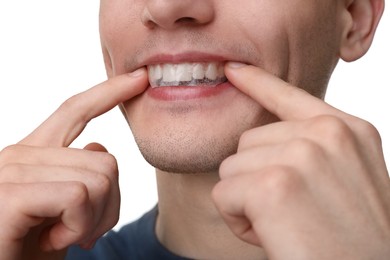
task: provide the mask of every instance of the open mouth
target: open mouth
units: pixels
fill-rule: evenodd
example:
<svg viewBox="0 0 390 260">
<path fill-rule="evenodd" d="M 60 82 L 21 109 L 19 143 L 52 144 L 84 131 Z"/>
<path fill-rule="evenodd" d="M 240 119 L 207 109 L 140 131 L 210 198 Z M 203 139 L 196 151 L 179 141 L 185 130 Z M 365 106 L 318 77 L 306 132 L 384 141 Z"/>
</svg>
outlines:
<svg viewBox="0 0 390 260">
<path fill-rule="evenodd" d="M 189 63 L 169 63 L 149 65 L 148 68 L 148 75 L 150 84 L 152 88 L 168 86 L 214 87 L 227 81 L 227 79 L 224 73 L 224 62 L 195 62 Z"/>
</svg>

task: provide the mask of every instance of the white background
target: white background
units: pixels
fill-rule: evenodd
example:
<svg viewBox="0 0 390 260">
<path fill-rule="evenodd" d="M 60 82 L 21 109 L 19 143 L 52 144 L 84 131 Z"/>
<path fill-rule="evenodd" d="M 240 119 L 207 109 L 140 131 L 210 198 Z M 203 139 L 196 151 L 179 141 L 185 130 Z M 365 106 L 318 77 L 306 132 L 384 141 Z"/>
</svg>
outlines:
<svg viewBox="0 0 390 260">
<path fill-rule="evenodd" d="M 101 55 L 98 30 L 98 15 L 99 1 L 89 1 L 71 0 L 63 1 L 41 0 L 1 0 L 0 6 L 0 148 L 16 142 L 28 134 L 61 104 L 66 98 L 101 82 L 106 78 Z M 386 10 L 372 48 L 366 56 L 358 61 L 350 64 L 340 63 L 330 83 L 326 101 L 343 110 L 372 122 L 382 134 L 383 144 L 387 161 L 390 161 L 390 126 L 388 114 L 390 110 L 389 94 L 390 82 L 390 68 L 388 64 L 390 59 L 390 11 Z M 92 141 L 102 142 L 117 158 L 120 169 L 120 180 L 122 195 L 121 217 L 117 227 L 140 216 L 144 212 L 153 207 L 157 200 L 154 169 L 144 161 L 137 148 L 119 109 L 115 109 L 91 122 L 82 135 L 74 142 L 73 147 L 81 147 Z"/>
</svg>

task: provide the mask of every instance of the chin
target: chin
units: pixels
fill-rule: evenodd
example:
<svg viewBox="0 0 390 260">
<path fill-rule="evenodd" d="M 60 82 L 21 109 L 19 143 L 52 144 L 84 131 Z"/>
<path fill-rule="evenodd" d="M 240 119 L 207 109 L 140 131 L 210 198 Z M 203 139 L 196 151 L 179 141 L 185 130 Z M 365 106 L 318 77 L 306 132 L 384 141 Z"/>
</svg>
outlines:
<svg viewBox="0 0 390 260">
<path fill-rule="evenodd" d="M 197 137 L 192 138 L 188 138 L 188 135 L 184 138 L 177 136 L 169 138 L 140 138 L 135 135 L 135 139 L 143 156 L 147 162 L 157 169 L 161 170 L 165 172 L 183 174 L 213 173 L 218 172 L 219 167 L 223 160 L 236 152 L 239 138 L 238 134 L 227 141 L 212 138 L 205 138 L 201 139 Z"/>
<path fill-rule="evenodd" d="M 229 156 L 236 153 L 240 137 L 245 131 L 270 122 L 270 114 L 255 102 L 233 88 L 231 88 L 218 96 L 198 99 L 174 101 L 168 100 L 163 101 L 152 98 L 146 93 L 126 103 L 124 107 L 125 115 L 132 131 L 136 142 L 141 153 L 148 163 L 160 170 L 173 173 L 203 173 L 218 172 L 220 164 Z"/>
</svg>

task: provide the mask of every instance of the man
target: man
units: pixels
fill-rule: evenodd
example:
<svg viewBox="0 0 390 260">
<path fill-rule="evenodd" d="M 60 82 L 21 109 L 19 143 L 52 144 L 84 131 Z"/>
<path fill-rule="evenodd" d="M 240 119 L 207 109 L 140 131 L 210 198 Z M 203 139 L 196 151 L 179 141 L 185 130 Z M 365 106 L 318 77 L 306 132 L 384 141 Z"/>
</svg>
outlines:
<svg viewBox="0 0 390 260">
<path fill-rule="evenodd" d="M 368 123 L 334 108 L 322 101 L 329 78 L 339 58 L 349 61 L 360 58 L 368 49 L 383 10 L 383 0 L 294 0 L 287 2 L 250 0 L 245 2 L 200 0 L 162 1 L 153 0 L 137 1 L 102 0 L 100 19 L 103 53 L 109 80 L 68 100 L 46 121 L 18 144 L 7 147 L 0 154 L 0 194 L 2 201 L 0 244 L 1 259 L 62 259 L 70 245 L 80 245 L 84 250 L 74 247 L 68 252 L 68 259 L 122 259 L 183 259 L 388 259 L 390 255 L 390 191 L 388 175 L 377 131 Z M 67 148 L 91 119 L 109 110 L 119 104 L 145 159 L 156 167 L 159 197 L 158 207 L 122 231 L 99 238 L 116 223 L 119 209 L 119 192 L 115 159 L 100 144 L 92 143 L 81 149 Z"/>
</svg>

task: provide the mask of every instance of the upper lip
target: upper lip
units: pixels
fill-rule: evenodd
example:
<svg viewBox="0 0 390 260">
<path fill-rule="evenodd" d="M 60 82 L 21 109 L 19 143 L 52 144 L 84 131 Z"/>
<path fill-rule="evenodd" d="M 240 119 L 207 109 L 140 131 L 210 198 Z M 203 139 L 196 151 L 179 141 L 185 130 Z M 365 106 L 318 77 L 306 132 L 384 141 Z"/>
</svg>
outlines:
<svg viewBox="0 0 390 260">
<path fill-rule="evenodd" d="M 152 55 L 143 60 L 140 64 L 140 67 L 150 65 L 156 64 L 171 63 L 178 64 L 176 63 L 193 62 L 222 62 L 230 60 L 228 57 L 202 52 L 195 52 L 186 52 L 174 54 L 162 53 Z"/>
</svg>

